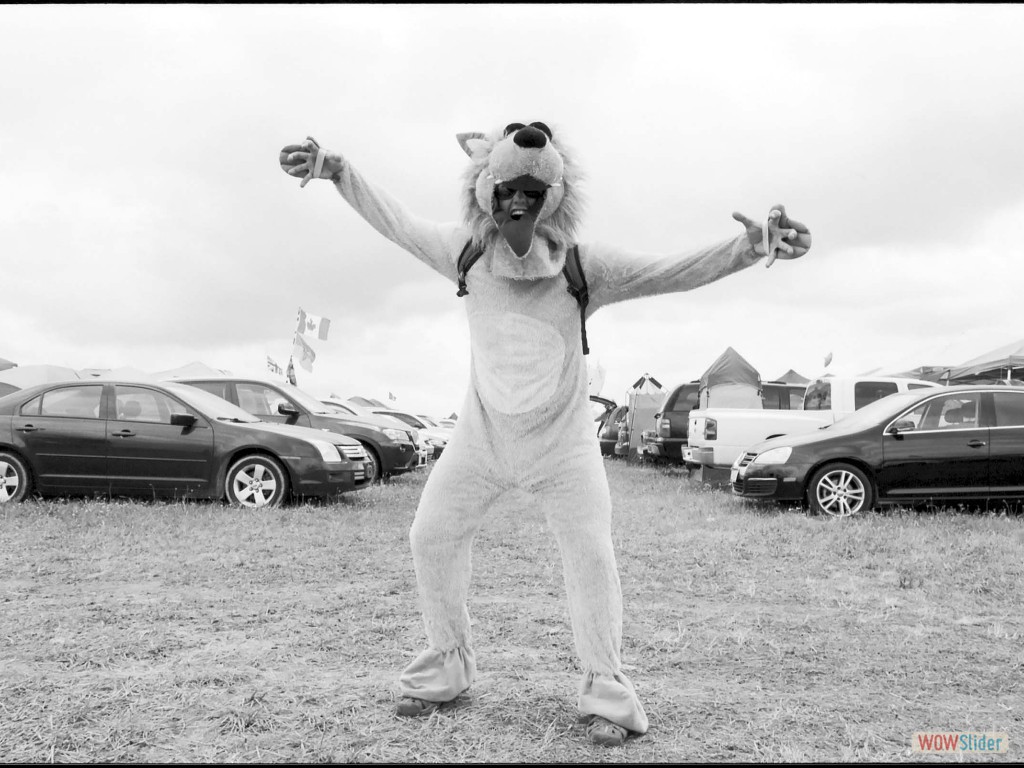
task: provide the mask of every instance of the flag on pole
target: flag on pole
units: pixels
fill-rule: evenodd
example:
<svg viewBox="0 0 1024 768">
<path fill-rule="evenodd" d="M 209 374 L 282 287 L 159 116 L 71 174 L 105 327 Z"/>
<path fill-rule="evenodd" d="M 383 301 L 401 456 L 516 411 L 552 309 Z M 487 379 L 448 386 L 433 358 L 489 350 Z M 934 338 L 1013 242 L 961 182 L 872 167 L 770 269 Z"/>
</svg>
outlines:
<svg viewBox="0 0 1024 768">
<path fill-rule="evenodd" d="M 396 397 L 393 393 L 389 391 L 388 393 L 388 397 L 389 401 L 396 401 Z"/>
<path fill-rule="evenodd" d="M 321 340 L 327 340 L 330 324 L 330 320 L 323 317 L 309 314 L 299 307 L 296 331 L 304 335 L 315 336 Z"/>
<path fill-rule="evenodd" d="M 295 333 L 293 343 L 293 356 L 298 357 L 300 366 L 308 372 L 312 372 L 312 365 L 316 358 L 316 353 L 305 341 L 299 333 Z"/>
<path fill-rule="evenodd" d="M 292 357 L 290 357 L 289 362 L 287 368 L 287 378 L 289 383 L 293 386 L 297 386 L 297 383 L 294 366 Z"/>
<path fill-rule="evenodd" d="M 833 357 L 832 352 L 830 352 L 825 356 L 824 363 L 824 367 L 828 367 L 828 366 L 832 361 Z"/>
<path fill-rule="evenodd" d="M 267 367 L 270 372 L 277 374 L 282 374 L 283 370 L 279 364 L 268 355 L 266 359 L 267 359 Z"/>
</svg>

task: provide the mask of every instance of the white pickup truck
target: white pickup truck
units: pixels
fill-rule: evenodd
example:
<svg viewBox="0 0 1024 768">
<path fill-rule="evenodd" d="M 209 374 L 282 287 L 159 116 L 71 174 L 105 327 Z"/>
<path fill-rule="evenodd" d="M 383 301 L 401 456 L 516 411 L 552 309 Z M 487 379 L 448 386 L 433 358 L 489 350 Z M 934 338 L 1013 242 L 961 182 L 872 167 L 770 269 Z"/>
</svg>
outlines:
<svg viewBox="0 0 1024 768">
<path fill-rule="evenodd" d="M 941 386 L 936 383 L 917 379 L 893 377 L 824 377 L 810 382 L 805 391 L 802 410 L 774 410 L 727 408 L 694 409 L 689 414 L 687 451 L 683 454 L 687 465 L 717 470 L 729 468 L 748 447 L 771 437 L 807 433 L 827 426 L 869 403 L 891 394 L 917 388 Z"/>
</svg>

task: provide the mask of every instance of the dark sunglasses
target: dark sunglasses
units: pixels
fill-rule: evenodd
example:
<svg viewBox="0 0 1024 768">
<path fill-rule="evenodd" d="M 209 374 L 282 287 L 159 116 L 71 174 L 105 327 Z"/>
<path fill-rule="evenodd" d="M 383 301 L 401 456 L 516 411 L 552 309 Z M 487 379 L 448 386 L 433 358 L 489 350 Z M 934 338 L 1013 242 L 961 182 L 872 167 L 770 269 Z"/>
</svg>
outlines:
<svg viewBox="0 0 1024 768">
<path fill-rule="evenodd" d="M 512 188 L 505 184 L 498 184 L 495 188 L 495 194 L 498 199 L 503 200 L 508 200 L 514 197 L 517 191 L 521 191 L 526 198 L 531 201 L 535 201 L 543 197 L 544 191 L 522 190 L 517 190 Z"/>
</svg>

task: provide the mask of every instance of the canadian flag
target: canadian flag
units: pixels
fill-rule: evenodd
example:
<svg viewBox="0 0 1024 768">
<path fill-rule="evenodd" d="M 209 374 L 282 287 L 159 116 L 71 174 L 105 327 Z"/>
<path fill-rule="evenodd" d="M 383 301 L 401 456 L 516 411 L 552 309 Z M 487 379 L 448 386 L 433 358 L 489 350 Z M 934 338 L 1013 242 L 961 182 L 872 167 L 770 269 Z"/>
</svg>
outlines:
<svg viewBox="0 0 1024 768">
<path fill-rule="evenodd" d="M 330 324 L 330 319 L 306 313 L 302 308 L 299 308 L 297 322 L 297 332 L 304 335 L 315 336 L 321 340 L 327 340 Z"/>
</svg>

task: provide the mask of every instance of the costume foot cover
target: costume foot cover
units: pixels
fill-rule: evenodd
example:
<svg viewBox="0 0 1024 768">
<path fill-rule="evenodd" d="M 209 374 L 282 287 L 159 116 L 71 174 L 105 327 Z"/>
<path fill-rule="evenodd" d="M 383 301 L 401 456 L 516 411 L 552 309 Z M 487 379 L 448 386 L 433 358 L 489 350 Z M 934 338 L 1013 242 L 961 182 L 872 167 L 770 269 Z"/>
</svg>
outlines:
<svg viewBox="0 0 1024 768">
<path fill-rule="evenodd" d="M 612 722 L 600 716 L 592 715 L 585 729 L 589 740 L 595 744 L 609 747 L 622 746 L 628 735 L 627 729 Z"/>
<path fill-rule="evenodd" d="M 434 702 L 412 697 L 402 697 L 399 701 L 396 708 L 396 714 L 405 717 L 421 717 L 429 715 L 440 707 L 441 702 Z"/>
</svg>

